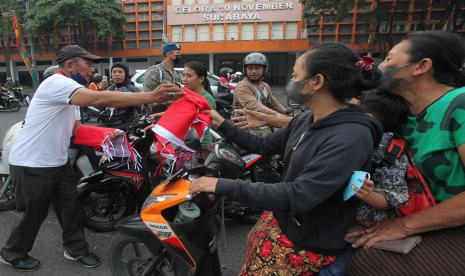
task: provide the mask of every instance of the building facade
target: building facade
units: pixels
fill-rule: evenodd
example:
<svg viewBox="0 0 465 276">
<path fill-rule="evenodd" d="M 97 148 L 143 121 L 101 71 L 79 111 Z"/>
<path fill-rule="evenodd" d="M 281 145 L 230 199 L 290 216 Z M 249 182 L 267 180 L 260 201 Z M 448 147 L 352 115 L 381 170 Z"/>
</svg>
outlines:
<svg viewBox="0 0 465 276">
<path fill-rule="evenodd" d="M 165 42 L 181 42 L 183 63 L 193 60 L 203 61 L 212 73 L 217 73 L 219 69 L 226 66 L 238 71 L 243 71 L 242 61 L 246 54 L 257 51 L 266 54 L 270 64 L 266 81 L 273 85 L 283 85 L 287 82 L 294 62 L 298 54 L 308 49 L 308 39 L 302 15 L 304 10 L 298 0 L 287 0 L 283 1 L 271 0 L 267 1 L 241 0 L 125 0 L 119 1 L 127 20 L 124 29 L 124 38 L 120 41 L 98 41 L 97 36 L 90 31 L 90 40 L 83 47 L 104 57 L 104 62 L 95 66 L 98 72 L 108 75 L 111 64 L 117 62 L 126 62 L 129 66 L 132 74 L 138 69 L 144 69 L 163 60 L 161 49 Z M 36 57 L 39 76 L 49 66 L 55 63 L 55 52 L 64 45 L 75 43 L 73 29 L 68 26 L 56 34 L 49 34 L 56 36 L 55 45 L 48 45 L 48 38 L 41 39 Z M 0 84 L 5 76 L 6 66 L 10 66 L 15 73 L 15 77 L 23 83 L 31 83 L 19 55 L 12 54 L 12 64 L 6 65 L 0 55 Z"/>
<path fill-rule="evenodd" d="M 342 19 L 333 14 L 313 12 L 307 14 L 304 22 L 302 5 L 299 0 L 129 0 L 116 0 L 121 6 L 127 20 L 123 30 L 123 39 L 119 41 L 99 40 L 96 32 L 88 31 L 89 40 L 81 46 L 106 58 L 96 66 L 99 73 L 108 75 L 111 64 L 115 62 L 124 62 L 128 64 L 132 74 L 138 69 L 144 69 L 163 60 L 161 49 L 165 42 L 180 42 L 182 46 L 183 63 L 193 60 L 203 61 L 208 67 L 210 72 L 215 73 L 222 67 L 230 67 L 236 71 L 243 71 L 242 61 L 246 54 L 256 51 L 265 53 L 269 59 L 270 69 L 266 79 L 271 85 L 284 85 L 289 78 L 296 56 L 316 44 L 327 42 L 341 42 L 362 54 L 369 52 L 375 57 L 380 57 L 409 32 L 428 29 L 448 29 L 452 16 L 448 17 L 448 1 L 422 0 L 354 0 L 354 5 Z M 37 67 L 40 75 L 49 66 L 54 64 L 55 54 L 63 45 L 77 44 L 72 26 L 67 26 L 55 33 L 44 35 L 37 48 Z M 10 67 L 14 73 L 15 78 L 25 84 L 30 83 L 30 79 L 16 50 L 12 39 L 12 62 L 5 64 L 4 57 L 0 55 L 0 83 L 4 82 L 6 75 L 6 66 Z M 461 11 L 456 10 L 457 20 L 464 20 L 465 5 L 461 5 Z M 457 32 L 464 32 L 463 28 Z"/>
<path fill-rule="evenodd" d="M 382 57 L 390 48 L 401 40 L 409 32 L 425 30 L 452 30 L 451 26 L 454 15 L 450 13 L 449 1 L 423 0 L 354 0 L 354 7 L 341 18 L 329 13 L 323 14 L 315 12 L 311 15 L 307 16 L 307 28 L 310 47 L 316 44 L 328 42 L 337 42 L 345 44 L 360 53 L 370 52 L 375 57 Z M 462 4 L 461 11 L 457 10 L 454 11 L 457 22 L 465 20 L 465 5 Z M 463 28 L 456 31 L 460 33 L 465 33 L 465 29 Z"/>
</svg>

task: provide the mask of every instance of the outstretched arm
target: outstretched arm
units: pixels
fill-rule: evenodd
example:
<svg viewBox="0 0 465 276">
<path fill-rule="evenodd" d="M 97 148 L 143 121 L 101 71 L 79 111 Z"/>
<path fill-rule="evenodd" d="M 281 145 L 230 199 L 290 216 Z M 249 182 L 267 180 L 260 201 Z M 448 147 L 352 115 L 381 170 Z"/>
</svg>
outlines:
<svg viewBox="0 0 465 276">
<path fill-rule="evenodd" d="M 79 106 L 102 106 L 118 108 L 133 106 L 143 104 L 160 103 L 177 98 L 185 93 L 177 86 L 172 84 L 163 84 L 158 86 L 155 90 L 149 92 L 135 93 L 130 93 L 111 91 L 104 91 L 97 93 L 95 91 L 85 88 L 80 88 L 71 96 L 70 103 Z"/>
</svg>

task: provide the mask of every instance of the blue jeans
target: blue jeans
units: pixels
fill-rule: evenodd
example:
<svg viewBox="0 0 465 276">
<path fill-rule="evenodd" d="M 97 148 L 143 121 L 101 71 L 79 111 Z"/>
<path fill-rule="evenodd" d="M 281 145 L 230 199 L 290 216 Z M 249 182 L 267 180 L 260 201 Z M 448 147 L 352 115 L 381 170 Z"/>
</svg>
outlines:
<svg viewBox="0 0 465 276">
<path fill-rule="evenodd" d="M 343 251 L 343 253 L 338 256 L 337 257 L 335 261 L 328 266 L 325 267 L 321 269 L 319 275 L 322 276 L 343 276 L 347 275 L 347 270 L 353 254 L 354 253 L 354 249 L 350 246 Z"/>
</svg>

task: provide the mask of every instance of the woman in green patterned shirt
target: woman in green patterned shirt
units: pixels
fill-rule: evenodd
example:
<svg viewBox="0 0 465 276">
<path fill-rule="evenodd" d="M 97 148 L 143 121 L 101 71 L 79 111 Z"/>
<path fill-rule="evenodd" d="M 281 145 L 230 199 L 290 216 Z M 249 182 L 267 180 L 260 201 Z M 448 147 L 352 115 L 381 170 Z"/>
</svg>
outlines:
<svg viewBox="0 0 465 276">
<path fill-rule="evenodd" d="M 400 267 L 409 275 L 432 275 L 436 273 L 443 275 L 463 275 L 465 268 L 463 260 L 465 252 L 465 99 L 465 76 L 463 69 L 465 58 L 465 40 L 456 34 L 439 31 L 412 32 L 393 48 L 379 68 L 384 72 L 384 87 L 409 101 L 411 114 L 400 131 L 401 136 L 405 138 L 414 156 L 414 161 L 427 181 L 438 204 L 433 207 L 409 216 L 397 218 L 348 234 L 353 236 L 362 235 L 355 243 L 353 247 L 370 247 L 378 241 L 396 240 L 421 233 L 423 240 L 414 251 L 399 258 L 377 250 L 370 251 L 366 254 L 359 252 L 354 258 L 349 272 L 355 274 L 371 271 L 393 271 L 389 268 Z"/>
</svg>

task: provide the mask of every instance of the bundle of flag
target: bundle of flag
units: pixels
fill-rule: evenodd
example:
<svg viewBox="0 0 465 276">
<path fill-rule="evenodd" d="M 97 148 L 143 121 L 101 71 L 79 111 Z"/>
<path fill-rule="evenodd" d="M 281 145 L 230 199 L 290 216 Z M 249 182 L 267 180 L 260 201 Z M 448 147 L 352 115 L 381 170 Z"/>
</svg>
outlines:
<svg viewBox="0 0 465 276">
<path fill-rule="evenodd" d="M 129 169 L 131 167 L 136 170 L 141 170 L 141 157 L 137 151 L 132 146 L 124 134 L 115 138 L 110 141 L 109 135 L 118 130 L 114 128 L 98 127 L 97 126 L 81 125 L 76 131 L 74 138 L 74 143 L 78 145 L 83 145 L 93 147 L 97 155 L 103 155 L 107 161 L 111 161 L 116 157 L 128 158 L 127 160 Z"/>
</svg>

